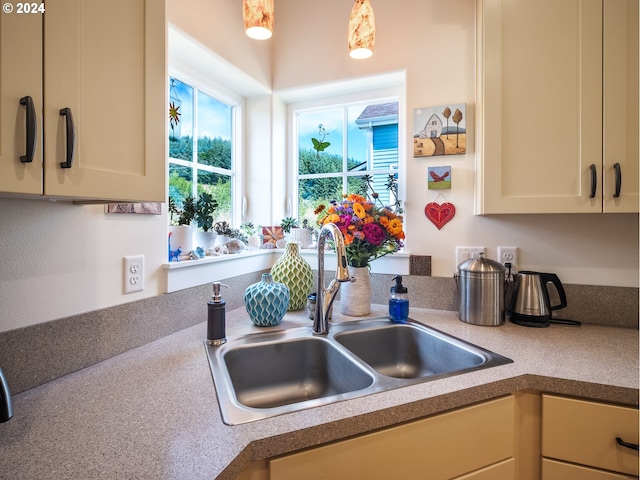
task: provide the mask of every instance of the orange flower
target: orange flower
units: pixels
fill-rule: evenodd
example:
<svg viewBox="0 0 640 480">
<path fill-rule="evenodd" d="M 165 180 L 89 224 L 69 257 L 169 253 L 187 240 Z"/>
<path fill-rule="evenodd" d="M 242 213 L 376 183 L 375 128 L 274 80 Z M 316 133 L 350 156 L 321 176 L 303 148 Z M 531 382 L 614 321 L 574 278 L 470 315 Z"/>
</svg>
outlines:
<svg viewBox="0 0 640 480">
<path fill-rule="evenodd" d="M 318 215 L 321 212 L 326 208 L 325 205 L 321 204 L 314 210 L 314 215 Z"/>
<path fill-rule="evenodd" d="M 385 216 L 381 215 L 380 214 L 379 221 L 386 229 L 389 223 L 389 218 Z"/>
<path fill-rule="evenodd" d="M 392 218 L 388 223 L 386 227 L 389 233 L 395 236 L 399 235 L 402 231 L 402 222 L 397 218 Z"/>
<path fill-rule="evenodd" d="M 354 203 L 353 206 L 353 210 L 356 215 L 361 219 L 365 217 L 366 213 L 365 209 L 362 204 L 358 203 Z"/>
<path fill-rule="evenodd" d="M 340 221 L 340 216 L 334 213 L 333 214 L 327 215 L 323 221 L 323 225 L 325 225 L 328 223 L 339 223 Z"/>
</svg>

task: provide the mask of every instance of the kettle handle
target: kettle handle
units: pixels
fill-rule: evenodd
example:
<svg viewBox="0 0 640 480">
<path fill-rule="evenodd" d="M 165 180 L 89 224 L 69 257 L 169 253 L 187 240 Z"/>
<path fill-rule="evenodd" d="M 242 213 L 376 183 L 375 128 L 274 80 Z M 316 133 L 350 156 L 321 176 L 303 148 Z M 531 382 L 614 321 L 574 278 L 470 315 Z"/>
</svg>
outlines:
<svg viewBox="0 0 640 480">
<path fill-rule="evenodd" d="M 550 310 L 555 310 L 567 307 L 567 300 L 565 291 L 561 282 L 559 278 L 556 274 L 550 273 L 541 273 L 541 279 L 545 287 L 548 297 L 548 292 L 547 283 L 550 282 L 554 285 L 560 297 L 560 304 L 554 306 L 550 306 Z"/>
</svg>

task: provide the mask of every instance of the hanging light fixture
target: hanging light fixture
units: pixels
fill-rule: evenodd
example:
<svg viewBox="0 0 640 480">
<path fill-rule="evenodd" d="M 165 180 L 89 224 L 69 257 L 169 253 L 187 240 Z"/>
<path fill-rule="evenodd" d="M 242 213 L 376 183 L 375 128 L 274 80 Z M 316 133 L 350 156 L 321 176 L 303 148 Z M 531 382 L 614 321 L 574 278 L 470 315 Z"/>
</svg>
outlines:
<svg viewBox="0 0 640 480">
<path fill-rule="evenodd" d="M 262 40 L 268 39 L 272 36 L 274 20 L 274 0 L 243 0 L 243 15 L 246 34 L 253 39 Z"/>
<path fill-rule="evenodd" d="M 369 0 L 356 0 L 349 19 L 348 36 L 349 53 L 352 58 L 359 59 L 369 58 L 373 53 L 375 38 L 375 20 L 373 10 Z"/>
</svg>

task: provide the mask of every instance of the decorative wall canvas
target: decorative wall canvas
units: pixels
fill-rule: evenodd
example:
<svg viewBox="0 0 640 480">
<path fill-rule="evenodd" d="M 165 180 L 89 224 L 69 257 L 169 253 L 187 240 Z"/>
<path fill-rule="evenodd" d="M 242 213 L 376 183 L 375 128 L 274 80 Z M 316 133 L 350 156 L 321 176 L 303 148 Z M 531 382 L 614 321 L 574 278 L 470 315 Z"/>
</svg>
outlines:
<svg viewBox="0 0 640 480">
<path fill-rule="evenodd" d="M 428 173 L 427 184 L 429 190 L 434 189 L 447 189 L 451 188 L 452 177 L 451 172 L 451 166 L 435 166 L 433 167 L 428 167 Z"/>
<path fill-rule="evenodd" d="M 466 153 L 466 104 L 453 104 L 434 107 L 426 107 L 414 109 L 413 139 L 414 145 L 414 157 L 423 157 L 443 155 L 458 155 Z"/>
</svg>

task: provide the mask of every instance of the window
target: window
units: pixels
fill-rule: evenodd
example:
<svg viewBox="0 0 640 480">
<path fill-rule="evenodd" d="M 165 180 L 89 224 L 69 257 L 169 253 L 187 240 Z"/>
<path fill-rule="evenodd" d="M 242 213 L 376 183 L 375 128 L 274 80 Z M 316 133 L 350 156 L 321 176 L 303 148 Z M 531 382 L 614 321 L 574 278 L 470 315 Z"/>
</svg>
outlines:
<svg viewBox="0 0 640 480">
<path fill-rule="evenodd" d="M 296 183 L 298 196 L 298 218 L 300 222 L 306 219 L 313 225 L 316 217 L 314 211 L 319 204 L 340 199 L 345 193 L 355 193 L 365 196 L 368 188 L 374 190 L 385 205 L 395 206 L 398 196 L 398 100 L 374 100 L 355 104 L 344 104 L 320 109 L 298 110 L 294 112 L 298 155 Z"/>
<path fill-rule="evenodd" d="M 231 223 L 233 216 L 234 160 L 234 115 L 237 107 L 174 77 L 170 77 L 169 120 L 169 198 L 178 209 L 182 208 L 185 200 L 189 197 L 196 199 L 205 192 L 211 195 L 219 205 L 213 214 L 213 223 L 223 221 Z"/>
</svg>

